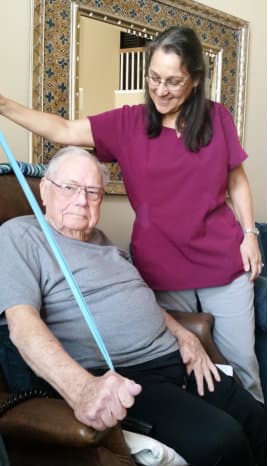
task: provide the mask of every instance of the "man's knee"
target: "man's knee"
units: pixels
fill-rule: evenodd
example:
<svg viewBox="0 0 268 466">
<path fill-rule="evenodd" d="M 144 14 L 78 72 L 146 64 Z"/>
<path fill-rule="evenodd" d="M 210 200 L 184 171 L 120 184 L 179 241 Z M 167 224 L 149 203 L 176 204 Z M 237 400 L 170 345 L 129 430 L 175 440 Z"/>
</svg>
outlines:
<svg viewBox="0 0 268 466">
<path fill-rule="evenodd" d="M 201 466 L 208 466 L 212 465 L 223 466 L 250 466 L 255 464 L 250 447 L 239 423 L 228 415 L 226 415 L 224 420 L 209 436 L 204 444 L 206 446 L 202 459 L 200 457 L 200 451 L 198 456 L 201 460 L 196 459 L 197 463 L 193 462 L 193 464 L 197 464 Z"/>
</svg>

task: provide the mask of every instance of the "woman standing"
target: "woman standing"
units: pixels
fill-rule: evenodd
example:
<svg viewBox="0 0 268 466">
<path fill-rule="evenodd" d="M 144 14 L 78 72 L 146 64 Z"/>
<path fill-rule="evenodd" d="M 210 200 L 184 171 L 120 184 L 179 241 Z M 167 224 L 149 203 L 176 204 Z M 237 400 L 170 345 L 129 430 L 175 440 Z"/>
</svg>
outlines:
<svg viewBox="0 0 268 466">
<path fill-rule="evenodd" d="M 235 126 L 229 112 L 220 104 L 209 101 L 205 96 L 205 67 L 201 44 L 193 30 L 188 28 L 175 26 L 160 34 L 147 48 L 145 105 L 127 106 L 77 121 L 67 121 L 57 116 L 30 110 L 2 96 L 0 103 L 0 111 L 4 116 L 29 129 L 56 142 L 64 144 L 95 146 L 97 157 L 104 161 L 117 160 L 120 165 L 129 200 L 136 214 L 132 235 L 131 246 L 134 262 L 144 279 L 155 292 L 159 303 L 166 309 L 197 311 L 199 307 L 215 316 L 214 339 L 221 352 L 233 366 L 245 386 L 257 399 L 262 400 L 258 366 L 254 349 L 254 327 L 253 280 L 261 273 L 261 257 L 258 247 L 249 184 L 242 165 L 247 156 L 240 144 Z M 225 200 L 228 191 L 238 221 Z"/>
</svg>

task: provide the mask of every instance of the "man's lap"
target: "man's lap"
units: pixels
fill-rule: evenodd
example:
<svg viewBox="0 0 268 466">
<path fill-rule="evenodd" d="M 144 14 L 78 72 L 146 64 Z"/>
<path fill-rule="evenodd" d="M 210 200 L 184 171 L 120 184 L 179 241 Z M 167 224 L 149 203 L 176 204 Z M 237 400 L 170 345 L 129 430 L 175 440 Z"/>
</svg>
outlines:
<svg viewBox="0 0 268 466">
<path fill-rule="evenodd" d="M 252 443 L 259 442 L 254 432 L 259 432 L 260 419 L 264 417 L 264 411 L 260 404 L 256 402 L 252 396 L 225 374 L 221 374 L 222 379 L 220 383 L 215 382 L 215 391 L 211 393 L 207 391 L 203 399 L 198 395 L 194 376 L 188 377 L 188 385 L 186 389 L 182 388 L 185 380 L 175 362 L 174 366 L 164 367 L 146 372 L 124 369 L 119 371 L 124 375 L 132 378 L 143 386 L 143 390 L 136 400 L 134 405 L 129 411 L 130 416 L 152 425 L 152 436 L 173 448 L 191 463 L 196 464 L 212 464 L 216 463 L 218 456 L 213 459 L 213 449 L 226 438 L 226 443 L 232 442 L 232 438 L 243 443 L 239 456 L 244 452 L 245 458 L 239 459 L 238 465 L 253 464 L 248 442 L 242 433 L 242 423 L 250 435 Z M 247 423 L 246 418 L 251 418 L 252 428 Z M 219 451 L 215 451 L 215 455 L 220 455 Z M 198 463 L 195 451 L 199 456 Z M 261 439 L 264 443 L 265 434 Z"/>
<path fill-rule="evenodd" d="M 188 378 L 188 385 L 186 389 L 182 388 L 186 381 L 186 374 L 179 353 L 176 352 L 141 365 L 127 368 L 119 368 L 117 371 L 143 385 L 143 391 L 136 399 L 134 406 L 128 411 L 129 415 L 153 425 L 152 436 L 175 449 L 183 456 L 192 460 L 193 440 L 197 450 L 201 449 L 205 453 L 204 445 L 213 442 L 212 438 L 227 435 L 228 439 L 231 431 L 239 432 L 238 424 L 231 416 L 240 421 L 241 412 L 245 413 L 251 403 L 251 420 L 257 416 L 258 405 L 249 394 L 235 384 L 228 376 L 222 375 L 222 381 L 217 385 L 214 393 L 207 392 L 204 399 L 198 397 L 194 377 Z M 25 363 L 15 347 L 9 339 L 8 328 L 0 327 L 0 364 L 4 372 L 11 390 L 17 392 L 34 388 L 46 389 L 49 393 L 51 387 L 43 380 L 37 377 Z M 231 396 L 235 399 L 230 403 Z M 242 450 L 247 451 L 247 445 Z M 207 459 L 203 459 L 205 465 Z"/>
</svg>

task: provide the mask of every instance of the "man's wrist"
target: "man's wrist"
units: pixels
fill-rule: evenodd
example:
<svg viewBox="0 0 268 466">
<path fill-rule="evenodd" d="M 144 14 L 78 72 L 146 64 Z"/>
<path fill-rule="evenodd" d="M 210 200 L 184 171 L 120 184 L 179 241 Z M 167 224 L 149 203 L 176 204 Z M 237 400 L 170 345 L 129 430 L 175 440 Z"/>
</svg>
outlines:
<svg viewBox="0 0 268 466">
<path fill-rule="evenodd" d="M 178 341 L 190 332 L 185 328 L 182 326 L 178 326 L 178 327 L 174 329 L 172 333 L 173 333 L 173 336 L 178 340 L 176 341 L 180 342 Z"/>
</svg>

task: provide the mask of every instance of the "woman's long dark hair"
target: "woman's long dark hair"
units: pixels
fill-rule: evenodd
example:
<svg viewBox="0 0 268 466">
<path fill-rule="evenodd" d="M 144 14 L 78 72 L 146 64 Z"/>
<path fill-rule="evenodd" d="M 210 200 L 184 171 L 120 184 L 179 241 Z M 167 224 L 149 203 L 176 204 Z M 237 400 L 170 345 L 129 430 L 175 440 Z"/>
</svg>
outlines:
<svg viewBox="0 0 268 466">
<path fill-rule="evenodd" d="M 156 50 L 161 49 L 167 53 L 171 52 L 175 53 L 181 58 L 181 62 L 186 68 L 192 79 L 198 81 L 198 86 L 193 89 L 190 95 L 181 107 L 176 122 L 176 128 L 182 135 L 185 145 L 190 152 L 198 152 L 201 147 L 208 145 L 211 140 L 213 133 L 212 124 L 210 114 L 210 103 L 205 96 L 205 65 L 201 43 L 193 30 L 186 27 L 173 26 L 160 34 L 152 42 L 148 44 L 146 54 L 146 66 L 145 70 L 147 76 L 152 57 Z M 149 93 L 148 85 L 146 82 L 145 96 L 148 118 L 147 134 L 151 138 L 157 137 L 161 133 L 162 125 L 162 114 L 157 111 Z"/>
</svg>

